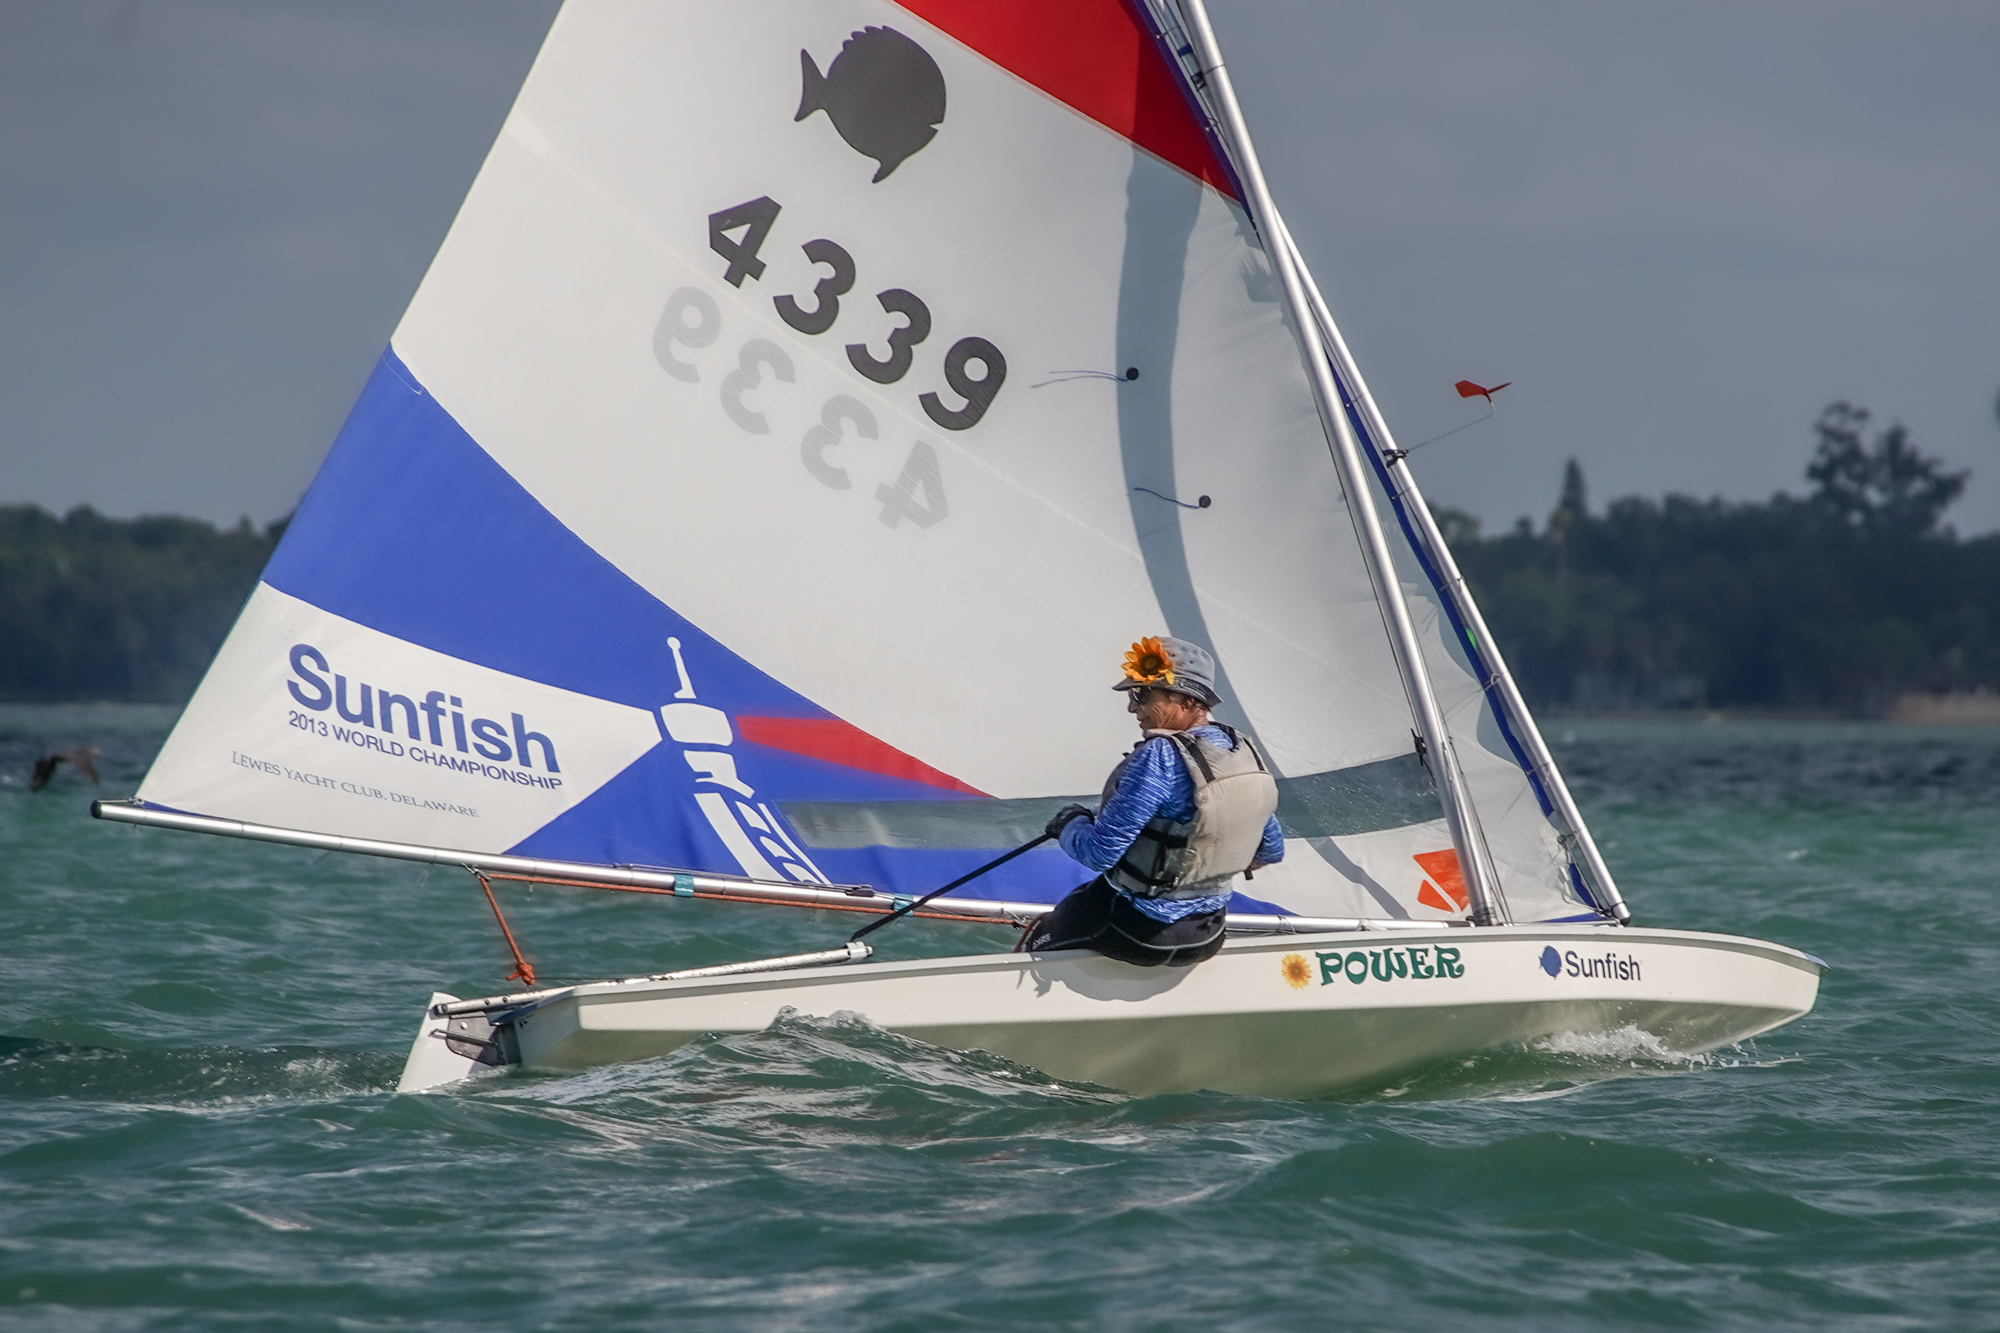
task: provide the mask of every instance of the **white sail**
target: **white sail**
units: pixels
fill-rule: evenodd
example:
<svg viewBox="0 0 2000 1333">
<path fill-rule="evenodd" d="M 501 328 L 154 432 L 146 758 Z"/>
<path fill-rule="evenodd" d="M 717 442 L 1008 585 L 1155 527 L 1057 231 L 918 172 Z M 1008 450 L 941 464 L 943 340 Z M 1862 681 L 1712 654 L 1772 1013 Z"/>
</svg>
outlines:
<svg viewBox="0 0 2000 1333">
<path fill-rule="evenodd" d="M 1454 920 L 1466 910 L 1436 789 L 1412 742 L 1411 710 L 1273 268 L 1185 74 L 1138 11 L 1117 0 L 992 5 L 916 0 L 570 0 L 445 242 L 235 630 L 139 792 L 146 805 L 261 824 L 447 848 L 922 892 L 1034 834 L 1056 804 L 1094 791 L 1132 736 L 1112 683 L 1127 643 L 1163 631 L 1207 645 L 1221 666 L 1222 719 L 1252 729 L 1283 778 L 1287 860 L 1243 886 L 1245 910 Z M 1486 735 L 1482 685 L 1406 541 L 1409 593 L 1509 905 L 1523 920 L 1584 912 L 1552 824 L 1521 815 L 1522 768 Z M 1052 902 L 1086 873 L 1043 847 L 962 894 Z"/>
</svg>

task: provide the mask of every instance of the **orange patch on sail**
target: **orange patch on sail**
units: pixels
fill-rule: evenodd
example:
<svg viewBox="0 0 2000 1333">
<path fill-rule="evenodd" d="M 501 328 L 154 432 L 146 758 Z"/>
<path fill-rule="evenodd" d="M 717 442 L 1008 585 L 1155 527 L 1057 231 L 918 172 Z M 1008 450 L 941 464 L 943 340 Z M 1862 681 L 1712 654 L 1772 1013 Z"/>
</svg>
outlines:
<svg viewBox="0 0 2000 1333">
<path fill-rule="evenodd" d="M 1469 905 L 1470 897 L 1464 881 L 1456 849 L 1446 849 L 1440 851 L 1412 856 L 1419 866 L 1435 883 L 1436 887 L 1427 882 L 1419 892 L 1418 902 L 1449 912 L 1455 909 L 1446 903 L 1438 892 L 1440 886 L 1460 911 Z"/>
</svg>

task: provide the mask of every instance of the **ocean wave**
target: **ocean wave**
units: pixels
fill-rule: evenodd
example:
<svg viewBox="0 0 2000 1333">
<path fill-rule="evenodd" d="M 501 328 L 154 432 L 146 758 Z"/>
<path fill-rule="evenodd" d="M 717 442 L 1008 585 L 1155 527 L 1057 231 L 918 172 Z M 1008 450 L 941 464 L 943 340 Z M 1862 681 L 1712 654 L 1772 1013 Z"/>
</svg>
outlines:
<svg viewBox="0 0 2000 1333">
<path fill-rule="evenodd" d="M 399 1063 L 380 1053 L 293 1047 L 246 1049 L 223 1047 L 102 1047 L 30 1038 L 0 1037 L 0 1099 L 86 1101 L 147 1108 L 213 1109 L 280 1100 L 323 1100 L 380 1092 L 392 1083 Z"/>
</svg>

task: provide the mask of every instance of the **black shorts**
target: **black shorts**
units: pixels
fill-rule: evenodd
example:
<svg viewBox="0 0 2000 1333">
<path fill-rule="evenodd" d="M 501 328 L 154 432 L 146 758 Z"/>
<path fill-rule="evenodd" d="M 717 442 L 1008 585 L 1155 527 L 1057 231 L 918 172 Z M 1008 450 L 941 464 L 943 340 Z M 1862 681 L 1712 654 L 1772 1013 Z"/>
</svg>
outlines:
<svg viewBox="0 0 2000 1333">
<path fill-rule="evenodd" d="M 1163 922 L 1145 914 L 1101 876 L 1071 891 L 1048 913 L 1029 925 L 1020 948 L 1033 952 L 1085 948 L 1140 966 L 1189 966 L 1213 956 L 1224 943 L 1226 909 L 1192 915 L 1175 922 Z"/>
</svg>

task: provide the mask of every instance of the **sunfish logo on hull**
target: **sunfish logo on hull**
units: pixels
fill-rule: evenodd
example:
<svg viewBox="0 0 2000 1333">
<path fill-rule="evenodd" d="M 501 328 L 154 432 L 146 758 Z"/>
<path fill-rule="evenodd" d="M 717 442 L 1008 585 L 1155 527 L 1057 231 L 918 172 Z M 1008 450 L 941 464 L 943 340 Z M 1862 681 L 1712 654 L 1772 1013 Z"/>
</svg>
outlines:
<svg viewBox="0 0 2000 1333">
<path fill-rule="evenodd" d="M 1599 954 L 1581 954 L 1575 950 L 1558 951 L 1554 946 L 1546 946 L 1537 958 L 1537 966 L 1551 978 L 1565 977 L 1626 981 L 1642 981 L 1642 961 L 1632 954 L 1619 955 L 1609 951 Z"/>
</svg>

